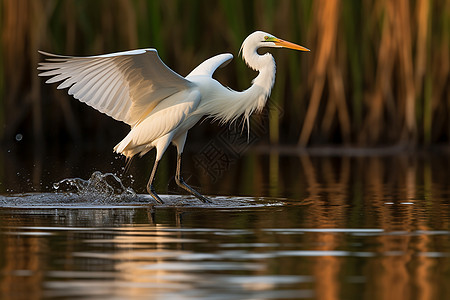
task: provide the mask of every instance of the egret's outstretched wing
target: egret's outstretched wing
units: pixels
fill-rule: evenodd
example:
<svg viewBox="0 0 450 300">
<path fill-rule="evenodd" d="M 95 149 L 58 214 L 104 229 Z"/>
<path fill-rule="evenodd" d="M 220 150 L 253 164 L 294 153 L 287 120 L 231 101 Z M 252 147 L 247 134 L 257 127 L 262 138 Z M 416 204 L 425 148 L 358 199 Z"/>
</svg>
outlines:
<svg viewBox="0 0 450 300">
<path fill-rule="evenodd" d="M 133 126 L 147 116 L 160 101 L 182 90 L 192 87 L 192 83 L 180 76 L 165 65 L 160 59 L 155 49 L 140 49 L 129 51 L 86 57 L 76 57 L 56 55 L 39 51 L 42 54 L 48 56 L 45 62 L 40 63 L 38 69 L 42 71 L 38 76 L 52 76 L 45 83 L 61 82 L 57 89 L 69 88 L 68 93 L 75 98 L 112 117 Z"/>
<path fill-rule="evenodd" d="M 233 57 L 233 55 L 229 53 L 224 53 L 226 54 L 220 54 L 210 58 L 206 60 L 199 65 L 193 70 L 191 71 L 187 77 L 194 76 L 208 76 L 212 77 L 213 73 L 220 67 L 223 67 L 229 63 Z"/>
</svg>

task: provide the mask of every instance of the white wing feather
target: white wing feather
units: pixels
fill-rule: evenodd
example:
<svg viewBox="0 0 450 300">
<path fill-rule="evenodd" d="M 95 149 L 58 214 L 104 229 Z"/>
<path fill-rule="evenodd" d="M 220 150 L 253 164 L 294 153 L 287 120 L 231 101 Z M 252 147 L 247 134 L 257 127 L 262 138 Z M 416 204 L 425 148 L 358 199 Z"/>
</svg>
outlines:
<svg viewBox="0 0 450 300">
<path fill-rule="evenodd" d="M 194 85 L 170 69 L 160 59 L 156 50 L 148 48 L 88 57 L 73 57 L 40 52 L 48 57 L 45 62 L 39 64 L 38 69 L 42 71 L 38 76 L 50 76 L 46 83 L 60 82 L 58 89 L 69 88 L 68 93 L 75 98 L 112 117 L 133 126 L 139 122 L 149 114 L 159 102 L 180 91 L 190 88 Z"/>
<path fill-rule="evenodd" d="M 233 55 L 229 53 L 224 53 L 226 54 L 220 54 L 210 58 L 206 60 L 199 65 L 186 76 L 186 77 L 197 76 L 207 76 L 212 77 L 213 74 L 218 68 L 226 66 L 231 60 L 233 57 Z"/>
</svg>

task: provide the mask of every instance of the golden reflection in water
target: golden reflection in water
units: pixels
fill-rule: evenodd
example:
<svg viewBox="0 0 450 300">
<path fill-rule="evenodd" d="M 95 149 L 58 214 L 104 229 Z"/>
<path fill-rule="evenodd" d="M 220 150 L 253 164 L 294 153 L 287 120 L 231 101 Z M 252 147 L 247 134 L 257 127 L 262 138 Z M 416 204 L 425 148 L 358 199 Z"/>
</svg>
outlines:
<svg viewBox="0 0 450 300">
<path fill-rule="evenodd" d="M 387 162 L 381 157 L 358 158 L 353 166 L 350 166 L 350 158 L 340 158 L 340 172 L 332 172 L 329 158 L 322 158 L 319 166 L 312 164 L 310 156 L 301 156 L 300 161 L 307 182 L 308 196 L 302 202 L 308 204 L 307 223 L 314 228 L 346 228 L 348 220 L 336 217 L 344 213 L 352 198 L 362 199 L 368 210 L 375 214 L 367 216 L 388 233 L 377 237 L 375 252 L 380 258 L 368 260 L 365 270 L 369 289 L 365 293 L 366 297 L 376 299 L 438 299 L 443 291 L 448 292 L 448 288 L 441 276 L 436 276 L 437 259 L 427 254 L 433 252 L 433 240 L 426 232 L 436 230 L 428 225 L 441 218 L 444 224 L 449 222 L 447 198 L 442 199 L 433 195 L 448 194 L 448 188 L 445 183 L 433 182 L 432 175 L 432 165 L 429 161 L 419 167 L 417 160 L 411 160 L 406 157 L 400 157 L 396 160 Z M 315 269 L 316 278 L 320 278 L 315 289 L 319 299 L 337 299 L 339 294 L 339 274 L 345 273 L 339 257 L 322 256 L 317 258 Z M 336 235 L 324 233 L 314 236 L 318 245 L 317 250 L 338 250 L 341 245 L 336 239 Z M 361 195 L 351 193 L 362 186 Z M 349 181 L 350 175 L 354 178 L 362 178 L 362 183 L 357 180 Z M 357 170 L 356 174 L 350 174 L 350 169 Z M 441 227 L 448 231 L 448 223 Z M 434 205 L 435 209 L 429 210 L 429 205 Z M 417 182 L 423 182 L 419 188 Z M 449 238 L 447 233 L 445 238 L 447 242 Z M 319 175 L 323 180 L 317 180 Z"/>
<path fill-rule="evenodd" d="M 169 261 L 188 253 L 188 251 L 184 251 L 182 245 L 188 243 L 197 241 L 182 238 L 179 233 L 168 232 L 164 231 L 166 227 L 156 225 L 154 228 L 144 227 L 133 229 L 128 228 L 119 236 L 114 237 L 113 244 L 120 246 L 120 250 L 116 254 L 114 267 L 117 274 L 116 281 L 128 283 L 121 288 L 120 294 L 131 296 L 143 296 L 148 293 L 148 288 L 151 288 L 156 294 L 161 290 L 174 291 L 181 289 L 189 289 L 189 284 L 181 283 L 173 283 L 166 278 L 173 278 L 174 271 L 168 270 L 161 266 Z M 188 282 L 194 282 L 194 277 L 186 271 L 183 275 L 183 281 Z"/>
<path fill-rule="evenodd" d="M 344 228 L 340 218 L 333 218 L 333 215 L 342 213 L 341 210 L 345 210 L 346 193 L 343 189 L 347 188 L 349 172 L 349 159 L 343 159 L 341 172 L 337 174 L 332 170 L 332 166 L 330 160 L 325 160 L 321 168 L 317 168 L 312 162 L 310 156 L 302 155 L 300 159 L 305 177 L 307 179 L 309 196 L 302 201 L 308 204 L 307 224 L 312 228 Z M 317 280 L 316 285 L 314 289 L 318 299 L 338 299 L 340 294 L 339 272 L 342 270 L 342 259 L 334 256 L 326 255 L 317 257 L 313 269 L 314 276 Z M 310 243 L 319 245 L 311 250 L 326 251 L 330 251 L 339 250 L 340 242 L 336 234 L 324 232 L 319 235 L 314 235 L 315 239 Z M 318 175 L 325 180 L 326 184 L 320 183 Z M 333 209 L 323 209 L 331 205 Z M 324 198 L 324 192 L 328 195 Z"/>
<path fill-rule="evenodd" d="M 43 274 L 46 262 L 42 261 L 37 253 L 48 250 L 45 240 L 37 236 L 27 236 L 22 237 L 12 234 L 7 234 L 3 236 L 0 254 L 2 256 L 0 260 L 3 264 L 0 270 L 0 299 L 42 299 L 42 286 Z M 9 295 L 4 297 L 1 295 Z"/>
</svg>

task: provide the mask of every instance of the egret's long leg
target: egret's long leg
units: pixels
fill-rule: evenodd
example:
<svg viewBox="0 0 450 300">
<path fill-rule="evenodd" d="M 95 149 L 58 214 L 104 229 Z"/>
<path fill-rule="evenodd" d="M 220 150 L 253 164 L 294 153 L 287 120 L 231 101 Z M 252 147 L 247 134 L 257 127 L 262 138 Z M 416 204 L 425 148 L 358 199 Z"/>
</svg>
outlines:
<svg viewBox="0 0 450 300">
<path fill-rule="evenodd" d="M 185 182 L 181 175 L 181 154 L 178 154 L 177 163 L 177 167 L 176 171 L 175 180 L 178 186 L 179 186 L 188 192 L 196 197 L 200 200 L 205 203 L 212 203 L 209 199 L 202 195 L 197 191 L 185 183 Z"/>
<path fill-rule="evenodd" d="M 150 176 L 149 180 L 147 184 L 147 192 L 154 198 L 157 203 L 162 204 L 164 203 L 155 191 L 153 184 L 154 179 L 159 162 L 159 160 L 155 160 L 155 162 Z"/>
</svg>

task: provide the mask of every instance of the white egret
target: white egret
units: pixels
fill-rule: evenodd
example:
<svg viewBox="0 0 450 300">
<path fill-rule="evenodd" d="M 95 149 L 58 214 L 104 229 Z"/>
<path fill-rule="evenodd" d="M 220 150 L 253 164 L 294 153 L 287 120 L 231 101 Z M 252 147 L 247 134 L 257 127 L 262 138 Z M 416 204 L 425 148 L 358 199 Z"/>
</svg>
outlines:
<svg viewBox="0 0 450 300">
<path fill-rule="evenodd" d="M 188 131 L 204 116 L 211 117 L 222 122 L 233 121 L 242 116 L 247 120 L 254 111 L 262 110 L 274 84 L 276 68 L 273 56 L 268 53 L 261 55 L 256 50 L 263 47 L 286 48 L 304 51 L 310 51 L 306 48 L 283 40 L 263 31 L 256 31 L 248 36 L 241 46 L 242 58 L 250 68 L 259 72 L 249 88 L 241 92 L 230 90 L 211 77 L 216 69 L 227 64 L 234 56 L 228 53 L 215 56 L 203 62 L 184 78 L 167 67 L 160 59 L 156 50 L 148 48 L 95 56 L 79 57 L 65 56 L 39 52 L 47 56 L 46 61 L 39 64 L 40 76 L 52 76 L 45 83 L 61 82 L 57 89 L 69 88 L 68 94 L 116 120 L 122 121 L 131 126 L 129 134 L 118 144 L 114 147 L 114 151 L 130 158 L 137 154 L 141 156 L 156 147 L 156 159 L 147 186 L 147 192 L 159 203 L 163 203 L 154 188 L 153 182 L 160 159 L 171 142 L 175 145 L 178 153 L 175 180 L 178 185 L 204 202 L 209 200 L 185 183 L 181 175 L 181 159 Z"/>
</svg>

